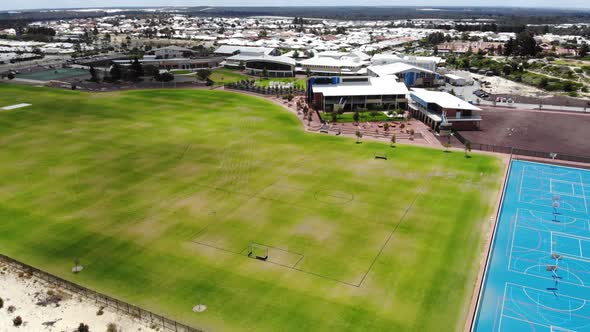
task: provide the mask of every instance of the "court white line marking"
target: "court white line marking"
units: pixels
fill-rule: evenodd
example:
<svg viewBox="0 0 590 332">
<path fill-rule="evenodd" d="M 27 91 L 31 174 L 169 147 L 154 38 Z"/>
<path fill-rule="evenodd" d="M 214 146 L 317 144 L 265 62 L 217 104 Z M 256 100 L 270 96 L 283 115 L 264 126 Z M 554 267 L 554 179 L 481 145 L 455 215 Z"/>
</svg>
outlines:
<svg viewBox="0 0 590 332">
<path fill-rule="evenodd" d="M 580 179 L 580 183 L 582 191 L 583 200 L 584 202 L 586 214 L 588 212 L 587 201 L 585 193 L 584 184 L 583 179 L 581 175 L 581 172 L 578 172 L 578 175 Z"/>
</svg>

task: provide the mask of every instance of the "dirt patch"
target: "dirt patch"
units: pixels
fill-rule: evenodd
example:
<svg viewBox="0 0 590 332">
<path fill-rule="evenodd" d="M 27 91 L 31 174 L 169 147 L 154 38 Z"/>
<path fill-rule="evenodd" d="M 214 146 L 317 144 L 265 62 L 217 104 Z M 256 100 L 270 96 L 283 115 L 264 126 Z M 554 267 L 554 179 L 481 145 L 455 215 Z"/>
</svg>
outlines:
<svg viewBox="0 0 590 332">
<path fill-rule="evenodd" d="M 317 241 L 322 242 L 330 238 L 334 232 L 334 226 L 327 222 L 321 219 L 311 217 L 294 226 L 291 232 L 294 235 L 300 235 L 312 238 Z"/>
</svg>

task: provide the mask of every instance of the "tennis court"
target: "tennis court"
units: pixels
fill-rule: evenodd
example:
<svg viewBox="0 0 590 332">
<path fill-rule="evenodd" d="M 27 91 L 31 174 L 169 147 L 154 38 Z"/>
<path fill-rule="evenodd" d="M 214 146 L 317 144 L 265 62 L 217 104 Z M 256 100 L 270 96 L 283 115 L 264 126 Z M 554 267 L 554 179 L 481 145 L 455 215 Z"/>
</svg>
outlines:
<svg viewBox="0 0 590 332">
<path fill-rule="evenodd" d="M 18 78 L 37 80 L 44 81 L 56 80 L 73 77 L 89 75 L 89 71 L 84 69 L 74 68 L 62 68 L 60 69 L 52 69 L 35 72 L 27 73 L 22 73 L 17 75 Z"/>
<path fill-rule="evenodd" d="M 558 331 L 563 332 L 590 331 L 590 216 L 587 196 L 590 192 L 590 171 L 574 168 L 514 160 L 511 165 L 494 241 L 473 330 L 478 332 L 493 331 Z"/>
</svg>

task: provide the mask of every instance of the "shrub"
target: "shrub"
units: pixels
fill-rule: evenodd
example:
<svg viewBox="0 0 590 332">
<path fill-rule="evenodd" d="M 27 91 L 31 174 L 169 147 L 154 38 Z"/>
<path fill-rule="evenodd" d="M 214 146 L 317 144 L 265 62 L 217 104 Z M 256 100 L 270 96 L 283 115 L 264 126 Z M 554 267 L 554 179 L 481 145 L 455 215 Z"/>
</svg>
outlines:
<svg viewBox="0 0 590 332">
<path fill-rule="evenodd" d="M 0 297 L 0 309 L 3 308 L 3 303 L 4 305 L 3 301 L 2 297 L 1 299 Z"/>
<path fill-rule="evenodd" d="M 89 326 L 83 323 L 80 323 L 80 324 L 77 329 L 77 332 L 90 332 Z"/>
<path fill-rule="evenodd" d="M 18 327 L 18 326 L 22 325 L 23 322 L 21 317 L 19 316 L 17 316 L 17 317 L 13 319 L 13 325 Z"/>
<path fill-rule="evenodd" d="M 118 332 L 118 330 L 117 325 L 113 323 L 109 323 L 107 326 L 107 332 Z"/>
</svg>

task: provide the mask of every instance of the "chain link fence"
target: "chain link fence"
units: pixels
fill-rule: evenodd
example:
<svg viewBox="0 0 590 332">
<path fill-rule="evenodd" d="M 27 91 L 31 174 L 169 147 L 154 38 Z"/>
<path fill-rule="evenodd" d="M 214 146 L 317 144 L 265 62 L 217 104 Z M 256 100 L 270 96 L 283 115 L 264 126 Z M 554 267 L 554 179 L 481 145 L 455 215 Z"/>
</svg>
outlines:
<svg viewBox="0 0 590 332">
<path fill-rule="evenodd" d="M 186 332 L 203 332 L 203 330 L 191 327 L 187 325 L 167 318 L 123 301 L 111 297 L 79 285 L 10 258 L 4 255 L 0 254 L 0 261 L 1 261 L 25 273 L 70 292 L 81 295 L 101 306 L 108 307 L 129 315 L 141 321 L 151 327 L 159 327 L 163 331 Z"/>
</svg>

